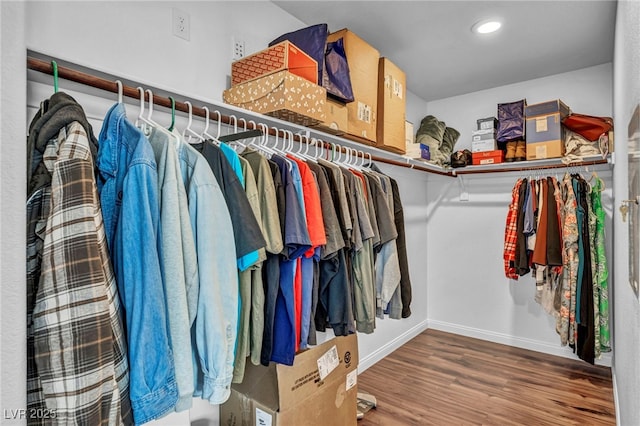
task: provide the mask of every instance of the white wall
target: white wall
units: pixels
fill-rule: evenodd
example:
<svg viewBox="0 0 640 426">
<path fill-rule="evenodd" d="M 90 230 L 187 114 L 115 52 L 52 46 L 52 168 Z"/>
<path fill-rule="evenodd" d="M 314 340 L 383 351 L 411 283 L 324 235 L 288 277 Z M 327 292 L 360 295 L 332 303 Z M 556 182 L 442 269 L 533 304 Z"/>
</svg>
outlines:
<svg viewBox="0 0 640 426">
<path fill-rule="evenodd" d="M 155 87 L 205 101 L 219 101 L 228 83 L 231 59 L 231 37 L 245 40 L 247 52 L 260 50 L 272 39 L 283 33 L 303 27 L 302 23 L 268 1 L 242 2 L 4 2 L 0 2 L 2 41 L 1 72 L 2 82 L 0 166 L 0 235 L 2 243 L 1 329 L 1 408 L 25 408 L 25 332 L 22 320 L 25 316 L 24 271 L 24 210 L 25 190 L 24 144 L 27 125 L 39 101 L 52 93 L 51 86 L 30 82 L 27 100 L 25 55 L 27 49 Z M 404 203 L 411 271 L 414 285 L 413 315 L 408 319 L 379 321 L 377 331 L 371 335 L 360 335 L 361 370 L 368 367 L 405 341 L 426 328 L 426 280 L 420 266 L 426 255 L 426 221 L 424 210 L 427 202 L 426 191 L 412 191 L 415 184 L 426 187 L 426 173 L 385 166 L 385 171 L 398 179 Z M 102 98 L 84 92 L 85 88 L 61 82 L 61 90 L 69 91 L 85 108 L 96 133 L 100 130 L 102 117 L 115 99 L 107 95 Z M 196 400 L 191 412 L 173 414 L 155 423 L 162 425 L 196 424 L 201 426 L 218 424 L 218 407 Z M 172 6 L 191 14 L 191 39 L 187 42 L 171 34 L 171 16 Z M 426 110 L 426 104 L 413 95 L 411 102 L 421 112 Z M 159 123 L 169 119 L 157 111 Z M 136 108 L 132 106 L 128 111 L 135 114 Z M 184 122 L 178 117 L 178 128 Z M 25 104 L 30 106 L 25 117 Z"/>
<path fill-rule="evenodd" d="M 213 2 L 145 1 L 115 2 L 108 1 L 70 2 L 47 2 L 28 2 L 26 10 L 26 36 L 27 48 L 120 76 L 152 84 L 157 87 L 171 89 L 186 96 L 198 97 L 207 100 L 221 100 L 223 90 L 227 88 L 231 65 L 232 37 L 245 40 L 247 53 L 263 49 L 272 40 L 283 33 L 303 27 L 301 22 L 268 1 L 250 1 L 244 2 L 222 1 Z M 173 7 L 189 13 L 191 27 L 190 42 L 173 36 L 171 23 Z"/>
<path fill-rule="evenodd" d="M 614 173 L 615 187 L 614 219 L 615 223 L 615 251 L 616 261 L 614 271 L 615 280 L 614 297 L 615 314 L 614 359 L 614 381 L 618 405 L 618 425 L 640 425 L 640 363 L 637 358 L 640 351 L 640 305 L 628 282 L 628 244 L 627 223 L 622 222 L 618 210 L 622 200 L 627 198 L 628 186 L 626 154 L 627 156 L 627 131 L 629 120 L 634 109 L 640 101 L 640 1 L 619 1 L 617 12 L 614 61 L 614 99 L 615 125 L 618 130 L 617 134 L 616 151 L 617 161 Z"/>
<path fill-rule="evenodd" d="M 14 2 L 0 2 L 0 28 L 2 32 L 0 40 L 0 228 L 0 408 L 8 410 L 26 408 L 26 340 L 25 254 L 26 244 L 24 236 L 25 222 L 26 174 L 24 166 L 26 155 L 25 142 L 25 75 L 24 69 L 25 59 L 23 22 L 24 18 L 24 7 L 22 3 Z M 26 423 L 22 421 L 14 424 Z"/>
<path fill-rule="evenodd" d="M 512 188 L 521 172 L 496 174 L 468 175 L 462 179 L 471 201 L 459 202 L 461 186 L 456 179 L 440 177 L 431 179 L 429 185 L 429 237 L 428 242 L 429 264 L 435 266 L 428 269 L 428 302 L 429 326 L 507 344 L 564 356 L 574 356 L 569 349 L 561 347 L 555 328 L 555 322 L 534 300 L 534 281 L 529 275 L 511 283 L 504 275 L 503 256 L 504 227 Z M 470 148 L 470 136 L 478 118 L 495 116 L 497 103 L 527 98 L 529 104 L 560 98 L 576 112 L 598 115 L 612 116 L 612 65 L 606 64 L 577 71 L 524 82 L 428 103 L 428 112 L 461 131 L 461 137 L 457 149 Z M 603 171 L 598 173 L 605 181 L 607 190 L 603 193 L 603 203 L 607 210 L 607 235 L 611 236 L 611 171 Z M 609 246 L 608 259 L 613 262 L 613 254 Z M 561 177 L 565 170 L 560 169 L 557 173 Z M 611 359 L 605 357 L 604 362 L 609 364 Z"/>
</svg>

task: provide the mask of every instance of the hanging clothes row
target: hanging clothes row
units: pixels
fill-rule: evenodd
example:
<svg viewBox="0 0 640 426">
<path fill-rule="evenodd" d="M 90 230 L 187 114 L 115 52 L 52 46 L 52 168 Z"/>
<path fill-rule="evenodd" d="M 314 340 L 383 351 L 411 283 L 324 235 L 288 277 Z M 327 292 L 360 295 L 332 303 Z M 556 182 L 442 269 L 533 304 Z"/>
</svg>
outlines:
<svg viewBox="0 0 640 426">
<path fill-rule="evenodd" d="M 555 177 L 519 179 L 512 190 L 512 199 L 507 215 L 504 248 L 504 264 L 506 277 L 515 280 L 529 273 L 535 278 L 536 288 L 535 300 L 551 315 L 556 318 L 556 328 L 562 345 L 569 345 L 580 358 L 592 364 L 603 353 L 611 350 L 610 341 L 608 297 L 608 273 L 605 246 L 605 214 L 601 200 L 604 184 L 594 171 L 590 183 L 577 173 L 571 174 L 567 172 L 560 183 Z"/>
<path fill-rule="evenodd" d="M 165 129 L 152 120 L 152 93 L 148 115 L 144 116 L 144 97 L 135 124 L 128 120 L 124 104 L 118 101 L 107 113 L 97 140 L 80 104 L 60 91 L 42 103 L 29 128 L 28 145 L 27 255 L 28 335 L 28 408 L 57 408 L 58 421 L 88 424 L 142 424 L 172 412 L 190 409 L 194 395 L 217 405 L 229 398 L 231 382 L 242 382 L 247 358 L 254 364 L 276 362 L 291 365 L 297 352 L 317 343 L 316 333 L 332 328 L 335 335 L 374 332 L 377 318 L 404 318 L 410 316 L 411 286 L 407 263 L 403 213 L 397 183 L 371 163 L 368 168 L 347 160 L 335 162 L 301 153 L 268 145 L 268 135 L 248 143 L 226 144 L 207 134 L 195 134 L 188 125 L 184 132 Z M 29 424 L 39 424 L 42 419 L 30 419 Z"/>
</svg>

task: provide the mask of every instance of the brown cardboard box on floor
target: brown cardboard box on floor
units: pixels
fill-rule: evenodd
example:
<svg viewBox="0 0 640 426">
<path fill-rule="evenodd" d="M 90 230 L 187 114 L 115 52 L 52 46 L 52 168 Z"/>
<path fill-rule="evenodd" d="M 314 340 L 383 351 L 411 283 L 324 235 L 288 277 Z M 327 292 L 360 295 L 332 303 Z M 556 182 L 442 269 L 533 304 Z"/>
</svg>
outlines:
<svg viewBox="0 0 640 426">
<path fill-rule="evenodd" d="M 351 83 L 355 100 L 347 104 L 348 116 L 348 125 L 347 134 L 363 139 L 363 142 L 371 144 L 376 142 L 377 96 L 379 51 L 348 29 L 343 29 L 328 35 L 327 41 L 331 42 L 343 38 L 345 51 L 348 63 Z"/>
<path fill-rule="evenodd" d="M 293 367 L 271 363 L 269 367 L 257 366 L 247 363 L 243 384 L 232 384 L 230 399 L 220 406 L 220 425 L 259 426 L 263 425 L 282 426 L 297 425 L 314 426 L 337 425 L 345 426 L 356 425 L 358 348 L 356 334 L 343 337 L 337 337 L 297 355 Z"/>
<path fill-rule="evenodd" d="M 259 78 L 236 85 L 223 92 L 223 101 L 242 108 L 272 116 L 284 120 L 307 126 L 315 125 L 325 120 L 326 89 L 287 71 L 280 71 Z"/>
<path fill-rule="evenodd" d="M 406 77 L 404 72 L 387 58 L 379 58 L 378 81 L 378 100 L 377 133 L 376 145 L 380 148 L 404 155 L 406 151 L 405 136 L 406 106 Z"/>
</svg>

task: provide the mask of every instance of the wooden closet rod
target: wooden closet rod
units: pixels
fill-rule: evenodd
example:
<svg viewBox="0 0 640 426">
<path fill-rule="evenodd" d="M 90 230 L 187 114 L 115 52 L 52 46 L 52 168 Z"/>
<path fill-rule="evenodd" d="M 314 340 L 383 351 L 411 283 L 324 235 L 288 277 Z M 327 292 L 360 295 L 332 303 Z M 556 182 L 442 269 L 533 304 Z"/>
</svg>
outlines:
<svg viewBox="0 0 640 426">
<path fill-rule="evenodd" d="M 118 94 L 118 87 L 117 82 L 94 75 L 58 65 L 58 78 L 63 79 Z M 405 162 L 398 161 L 377 156 L 371 155 L 371 160 L 396 166 L 402 167 L 453 177 L 454 175 L 449 171 L 436 170 Z M 27 68 L 32 70 L 51 75 L 54 74 L 53 66 L 51 62 L 31 57 L 27 57 Z M 172 105 L 170 98 L 153 94 L 153 101 L 154 104 L 171 109 Z M 140 94 L 136 87 L 123 85 L 122 91 L 123 95 L 135 99 L 140 99 Z M 223 122 L 228 125 L 232 124 L 233 120 L 230 116 L 225 115 L 221 115 L 218 120 L 218 115 L 210 112 L 210 120 Z M 206 117 L 206 110 L 193 104 L 192 109 L 192 114 L 202 117 Z M 188 104 L 175 100 L 175 109 L 187 113 L 189 112 Z M 346 147 L 336 147 L 325 141 L 322 141 L 326 149 L 334 148 L 339 149 L 346 153 Z M 247 129 L 251 130 L 258 129 L 257 125 L 247 122 Z M 276 131 L 269 125 L 268 130 L 269 135 L 276 136 Z M 303 142 L 298 135 L 294 135 L 294 141 Z M 144 96 L 145 102 L 149 100 L 149 95 L 145 92 Z"/>
</svg>

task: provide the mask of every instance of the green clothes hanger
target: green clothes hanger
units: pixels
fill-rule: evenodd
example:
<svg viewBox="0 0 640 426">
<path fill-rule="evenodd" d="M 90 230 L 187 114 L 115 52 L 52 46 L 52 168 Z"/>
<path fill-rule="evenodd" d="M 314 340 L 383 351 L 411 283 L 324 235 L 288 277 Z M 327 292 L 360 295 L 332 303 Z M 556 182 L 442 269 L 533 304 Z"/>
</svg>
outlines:
<svg viewBox="0 0 640 426">
<path fill-rule="evenodd" d="M 57 93 L 58 91 L 59 86 L 58 83 L 59 78 L 58 77 L 58 66 L 56 61 L 51 61 L 51 64 L 53 68 L 54 86 L 54 93 Z"/>
</svg>

